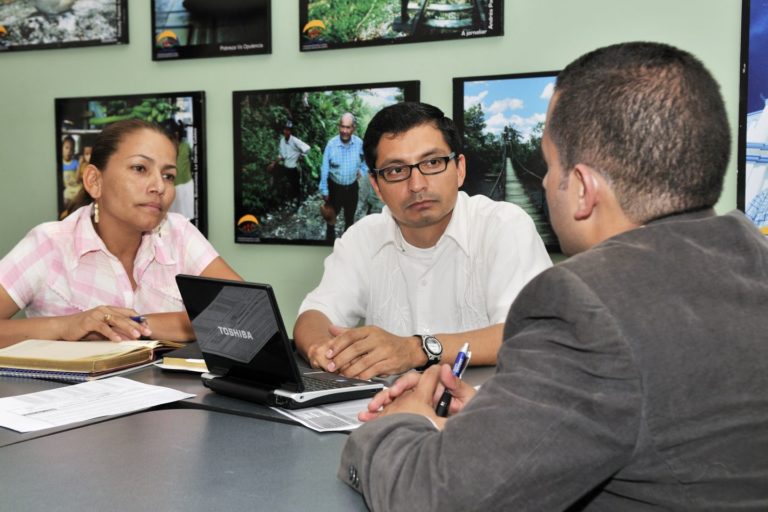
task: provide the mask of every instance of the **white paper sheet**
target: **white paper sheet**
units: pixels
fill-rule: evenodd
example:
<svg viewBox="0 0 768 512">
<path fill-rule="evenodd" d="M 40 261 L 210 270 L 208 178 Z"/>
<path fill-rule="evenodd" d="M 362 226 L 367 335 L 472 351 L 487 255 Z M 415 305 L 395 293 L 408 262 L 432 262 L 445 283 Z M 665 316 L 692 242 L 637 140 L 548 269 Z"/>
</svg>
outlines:
<svg viewBox="0 0 768 512">
<path fill-rule="evenodd" d="M 273 409 L 303 425 L 319 432 L 336 431 L 351 431 L 363 424 L 357 418 L 357 414 L 366 409 L 370 398 L 361 399 L 348 401 L 296 410 L 289 410 L 273 407 Z"/>
<path fill-rule="evenodd" d="M 319 432 L 340 431 L 351 431 L 364 424 L 357 419 L 358 413 L 366 409 L 371 398 L 361 399 L 296 410 L 289 410 L 275 407 L 271 408 L 307 427 Z M 477 385 L 474 389 L 479 390 L 481 386 Z"/>
<path fill-rule="evenodd" d="M 12 397 L 0 398 L 0 426 L 20 432 L 27 432 L 41 430 L 110 415 L 123 414 L 195 396 L 191 394 L 164 387 L 150 385 L 121 377 L 112 377 L 106 379 L 91 381 L 70 386 Z"/>
</svg>

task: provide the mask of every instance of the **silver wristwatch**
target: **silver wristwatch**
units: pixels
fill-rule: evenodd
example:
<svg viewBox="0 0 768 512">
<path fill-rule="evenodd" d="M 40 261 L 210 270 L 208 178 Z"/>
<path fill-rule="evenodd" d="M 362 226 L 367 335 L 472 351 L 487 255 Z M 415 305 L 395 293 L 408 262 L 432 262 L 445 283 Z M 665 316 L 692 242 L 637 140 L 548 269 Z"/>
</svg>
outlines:
<svg viewBox="0 0 768 512">
<path fill-rule="evenodd" d="M 422 349 L 427 356 L 427 360 L 426 364 L 415 369 L 419 371 L 422 371 L 435 364 L 440 362 L 443 350 L 441 342 L 435 337 L 431 335 L 415 335 L 421 338 L 422 342 Z"/>
</svg>

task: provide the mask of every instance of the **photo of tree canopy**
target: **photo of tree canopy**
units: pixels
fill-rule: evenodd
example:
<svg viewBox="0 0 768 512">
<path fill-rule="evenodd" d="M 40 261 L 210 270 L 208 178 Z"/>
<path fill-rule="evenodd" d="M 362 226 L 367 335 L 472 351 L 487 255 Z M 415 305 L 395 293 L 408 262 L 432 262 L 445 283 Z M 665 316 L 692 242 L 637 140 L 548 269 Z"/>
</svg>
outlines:
<svg viewBox="0 0 768 512">
<path fill-rule="evenodd" d="M 461 129 L 467 165 L 467 175 L 463 188 L 469 195 L 482 194 L 497 200 L 512 202 L 523 208 L 532 218 L 545 244 L 551 250 L 557 250 L 559 245 L 549 223 L 542 178 L 547 173 L 541 150 L 541 143 L 547 107 L 554 88 L 556 72 L 454 79 L 454 117 Z"/>
<path fill-rule="evenodd" d="M 373 45 L 496 36 L 503 35 L 503 0 L 302 0 L 300 4 L 301 36 L 301 50 L 314 50 Z"/>
<path fill-rule="evenodd" d="M 235 218 L 236 242 L 249 242 L 325 244 L 326 224 L 319 211 L 323 201 L 318 191 L 324 149 L 329 140 L 339 135 L 339 121 L 343 114 L 352 112 L 357 121 L 355 135 L 362 138 L 368 123 L 375 113 L 385 106 L 401 101 L 418 99 L 418 81 L 384 84 L 371 84 L 299 89 L 287 89 L 252 91 L 237 91 L 233 93 L 235 133 Z M 310 147 L 298 163 L 298 197 L 286 197 L 286 190 L 279 174 L 279 146 L 286 124 L 290 123 L 290 134 Z M 359 178 L 360 192 L 356 218 L 380 211 L 382 205 L 369 185 L 367 175 Z"/>
</svg>

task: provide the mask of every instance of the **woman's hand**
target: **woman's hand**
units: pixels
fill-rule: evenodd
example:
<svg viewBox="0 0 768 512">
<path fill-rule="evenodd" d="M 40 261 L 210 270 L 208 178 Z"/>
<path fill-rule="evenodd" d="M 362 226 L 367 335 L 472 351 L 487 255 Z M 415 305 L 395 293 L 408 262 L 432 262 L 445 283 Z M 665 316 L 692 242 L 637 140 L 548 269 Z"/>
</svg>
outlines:
<svg viewBox="0 0 768 512">
<path fill-rule="evenodd" d="M 60 325 L 60 339 L 73 341 L 80 340 L 105 340 L 117 341 L 137 339 L 143 336 L 150 337 L 152 332 L 146 323 L 138 322 L 130 317 L 139 317 L 138 313 L 131 309 L 108 306 L 99 306 L 84 312 L 57 318 Z"/>
</svg>

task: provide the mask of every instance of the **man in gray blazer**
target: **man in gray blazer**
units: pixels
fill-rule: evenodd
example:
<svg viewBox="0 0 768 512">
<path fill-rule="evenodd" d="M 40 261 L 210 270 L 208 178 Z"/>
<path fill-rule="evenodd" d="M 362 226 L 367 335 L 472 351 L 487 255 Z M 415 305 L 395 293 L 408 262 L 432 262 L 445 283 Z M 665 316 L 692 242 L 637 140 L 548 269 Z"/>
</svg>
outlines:
<svg viewBox="0 0 768 512">
<path fill-rule="evenodd" d="M 410 373 L 374 398 L 360 419 L 368 422 L 351 434 L 343 453 L 338 476 L 359 491 L 373 510 L 768 510 L 768 242 L 738 211 L 719 216 L 711 209 L 719 197 L 729 157 L 730 138 L 724 105 L 715 80 L 696 58 L 676 48 L 656 43 L 626 43 L 598 49 L 576 60 L 560 74 L 549 110 L 542 144 L 549 171 L 544 180 L 552 224 L 569 259 L 539 275 L 519 294 L 508 315 L 496 374 L 476 392 L 453 376 L 447 365 Z M 435 403 L 445 387 L 454 394 L 447 419 L 435 415 Z"/>
</svg>

